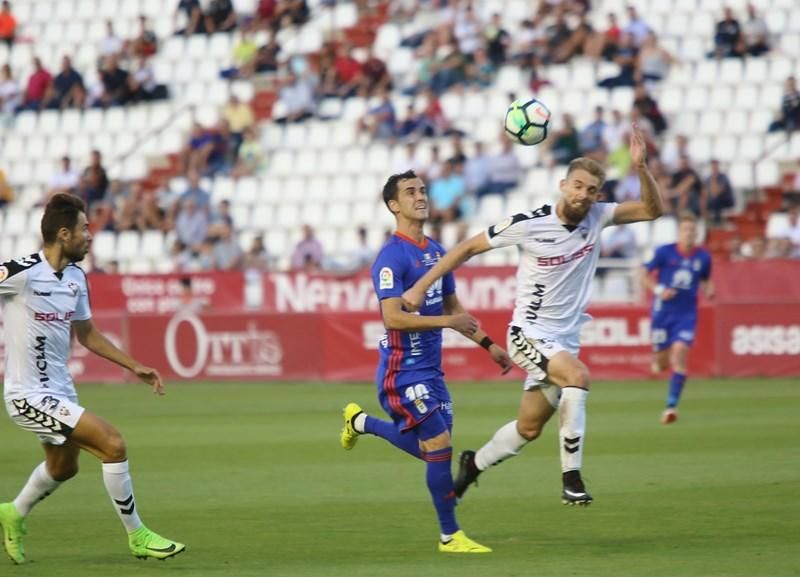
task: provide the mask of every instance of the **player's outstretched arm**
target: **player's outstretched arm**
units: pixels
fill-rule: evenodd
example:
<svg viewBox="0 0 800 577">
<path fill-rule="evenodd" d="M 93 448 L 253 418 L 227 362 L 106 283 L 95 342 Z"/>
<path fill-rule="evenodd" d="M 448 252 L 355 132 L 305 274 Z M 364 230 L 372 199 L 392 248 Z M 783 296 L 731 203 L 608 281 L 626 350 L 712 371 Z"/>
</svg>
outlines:
<svg viewBox="0 0 800 577">
<path fill-rule="evenodd" d="M 160 395 L 164 395 L 164 387 L 160 375 L 156 369 L 144 366 L 118 348 L 96 328 L 91 319 L 73 321 L 72 326 L 79 342 L 90 351 L 119 365 L 129 370 L 142 380 L 152 386 L 153 392 Z"/>
<path fill-rule="evenodd" d="M 506 374 L 513 368 L 514 364 L 507 352 L 507 351 L 492 341 L 490 337 L 482 329 L 478 328 L 472 335 L 464 335 L 487 350 L 494 362 L 500 366 L 501 370 L 501 374 Z M 451 294 L 444 297 L 444 309 L 447 314 L 466 314 L 468 313 L 455 294 Z"/>
<path fill-rule="evenodd" d="M 469 337 L 478 330 L 477 320 L 466 312 L 453 314 L 430 316 L 410 313 L 403 309 L 403 303 L 400 297 L 381 299 L 381 311 L 385 327 L 390 330 L 411 331 L 422 331 L 446 328 L 451 328 Z"/>
<path fill-rule="evenodd" d="M 481 232 L 473 237 L 461 242 L 454 248 L 448 252 L 422 277 L 409 289 L 402 294 L 403 305 L 410 310 L 418 310 L 424 301 L 425 293 L 430 286 L 445 275 L 457 268 L 472 257 L 487 251 L 493 248 L 489 242 L 485 232 Z"/>
<path fill-rule="evenodd" d="M 663 201 L 660 189 L 655 179 L 647 167 L 646 159 L 646 142 L 638 126 L 633 125 L 630 141 L 630 152 L 633 165 L 636 169 L 639 176 L 641 187 L 641 196 L 639 201 L 624 201 L 616 207 L 613 220 L 614 224 L 622 224 L 643 221 L 655 220 L 663 214 Z"/>
</svg>

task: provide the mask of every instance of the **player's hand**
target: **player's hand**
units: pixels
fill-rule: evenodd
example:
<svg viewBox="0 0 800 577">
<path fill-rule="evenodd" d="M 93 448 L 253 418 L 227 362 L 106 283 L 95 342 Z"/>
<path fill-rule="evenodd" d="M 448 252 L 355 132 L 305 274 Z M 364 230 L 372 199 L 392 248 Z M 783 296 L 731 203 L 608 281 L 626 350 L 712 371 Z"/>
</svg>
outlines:
<svg viewBox="0 0 800 577">
<path fill-rule="evenodd" d="M 141 365 L 137 365 L 132 368 L 132 372 L 143 381 L 151 385 L 154 393 L 160 395 L 164 395 L 164 386 L 160 374 L 156 369 Z"/>
<path fill-rule="evenodd" d="M 479 326 L 478 322 L 474 317 L 467 313 L 460 313 L 453 315 L 452 314 L 450 328 L 451 328 L 468 337 L 470 337 L 478 330 Z"/>
<path fill-rule="evenodd" d="M 645 138 L 641 130 L 638 125 L 634 124 L 633 123 L 630 138 L 630 153 L 633 164 L 636 167 L 642 167 L 646 165 L 647 148 Z"/>
<path fill-rule="evenodd" d="M 507 352 L 501 347 L 493 343 L 489 348 L 489 352 L 494 362 L 498 364 L 501 368 L 501 374 L 506 374 L 513 368 L 514 364 Z"/>
<path fill-rule="evenodd" d="M 404 292 L 402 296 L 402 303 L 405 309 L 410 312 L 415 312 L 420 309 L 424 301 L 425 295 L 425 291 L 420 291 L 412 287 Z"/>
<path fill-rule="evenodd" d="M 661 295 L 661 300 L 666 301 L 670 300 L 676 296 L 678 291 L 674 288 L 665 288 Z"/>
</svg>

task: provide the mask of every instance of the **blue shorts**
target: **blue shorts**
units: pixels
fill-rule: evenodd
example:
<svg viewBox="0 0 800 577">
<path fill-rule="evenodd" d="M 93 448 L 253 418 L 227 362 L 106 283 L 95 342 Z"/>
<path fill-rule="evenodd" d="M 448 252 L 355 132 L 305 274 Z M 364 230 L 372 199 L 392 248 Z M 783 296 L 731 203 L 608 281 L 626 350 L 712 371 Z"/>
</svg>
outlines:
<svg viewBox="0 0 800 577">
<path fill-rule="evenodd" d="M 453 412 L 452 401 L 443 378 L 439 374 L 435 376 L 388 371 L 379 374 L 377 384 L 379 401 L 386 412 L 401 431 L 412 429 L 432 414 L 439 410 L 447 425 L 449 430 L 453 428 Z"/>
<path fill-rule="evenodd" d="M 686 343 L 689 347 L 693 344 L 695 336 L 697 318 L 695 315 L 669 316 L 660 316 L 658 315 L 653 318 L 651 328 L 651 335 L 654 352 L 659 352 L 668 348 L 674 343 L 679 341 Z"/>
</svg>

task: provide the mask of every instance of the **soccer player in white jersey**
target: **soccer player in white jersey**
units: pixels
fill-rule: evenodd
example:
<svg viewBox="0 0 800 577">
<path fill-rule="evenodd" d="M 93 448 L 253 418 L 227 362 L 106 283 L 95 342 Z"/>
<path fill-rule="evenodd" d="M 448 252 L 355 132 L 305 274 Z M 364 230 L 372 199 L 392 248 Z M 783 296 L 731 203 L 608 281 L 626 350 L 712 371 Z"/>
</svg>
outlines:
<svg viewBox="0 0 800 577">
<path fill-rule="evenodd" d="M 559 436 L 563 486 L 562 499 L 565 504 L 589 505 L 592 499 L 581 478 L 582 455 L 585 441 L 586 401 L 590 385 L 589 370 L 578 358 L 580 326 L 590 318 L 585 312 L 598 259 L 600 235 L 604 226 L 657 219 L 662 213 L 662 199 L 656 183 L 647 167 L 645 142 L 639 129 L 634 125 L 630 143 L 630 153 L 641 182 L 641 200 L 598 204 L 605 175 L 603 167 L 591 159 L 579 158 L 572 161 L 560 186 L 561 196 L 555 206 L 545 205 L 533 211 L 516 215 L 461 243 L 448 253 L 410 289 L 402 296 L 406 307 L 413 310 L 419 306 L 428 286 L 472 257 L 494 248 L 517 246 L 520 252 L 515 310 L 509 326 L 508 350 L 513 360 L 528 373 L 516 420 L 501 427 L 489 442 L 476 452 L 464 450 L 460 459 L 460 469 L 453 486 L 459 498 L 483 470 L 515 455 L 529 442 L 537 438 L 557 408 L 561 414 Z"/>
<path fill-rule="evenodd" d="M 83 202 L 71 194 L 55 194 L 47 204 L 41 224 L 44 246 L 41 252 L 0 264 L 0 297 L 3 301 L 6 345 L 4 399 L 7 412 L 18 426 L 37 435 L 44 449 L 45 460 L 36 467 L 14 501 L 0 504 L 0 524 L 3 530 L 5 551 L 14 563 L 20 564 L 26 561 L 24 550 L 25 519 L 35 505 L 77 474 L 79 453 L 82 448 L 101 460 L 105 487 L 128 534 L 129 549 L 136 557 L 165 559 L 183 551 L 185 546 L 154 533 L 142 524 L 133 493 L 125 443 L 116 427 L 80 406 L 68 365 L 71 331 L 87 349 L 129 370 L 153 388 L 154 393 L 163 394 L 163 385 L 158 371 L 142 365 L 113 345 L 92 323 L 86 275 L 76 264 L 84 258 L 90 247 L 91 239 Z"/>
</svg>

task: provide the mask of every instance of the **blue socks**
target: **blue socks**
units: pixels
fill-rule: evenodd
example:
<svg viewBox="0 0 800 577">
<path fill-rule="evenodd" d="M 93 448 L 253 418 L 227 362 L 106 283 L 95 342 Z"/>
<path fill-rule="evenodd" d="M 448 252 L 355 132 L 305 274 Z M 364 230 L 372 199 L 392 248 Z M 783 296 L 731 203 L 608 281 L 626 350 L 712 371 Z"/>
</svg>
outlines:
<svg viewBox="0 0 800 577">
<path fill-rule="evenodd" d="M 674 372 L 673 371 L 669 385 L 669 390 L 667 398 L 667 408 L 673 408 L 677 407 L 686 379 L 686 375 Z"/>
<path fill-rule="evenodd" d="M 426 453 L 424 457 L 427 464 L 426 471 L 426 480 L 438 517 L 442 535 L 452 535 L 459 530 L 455 515 L 456 498 L 453 488 L 453 480 L 451 470 L 452 448 L 448 448 Z"/>
<path fill-rule="evenodd" d="M 413 432 L 401 433 L 397 428 L 394 423 L 389 422 L 367 415 L 364 425 L 364 432 L 383 438 L 398 448 L 416 458 L 422 458 L 417 437 Z"/>
</svg>

